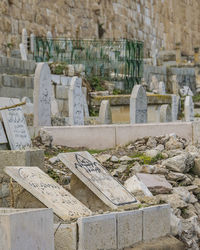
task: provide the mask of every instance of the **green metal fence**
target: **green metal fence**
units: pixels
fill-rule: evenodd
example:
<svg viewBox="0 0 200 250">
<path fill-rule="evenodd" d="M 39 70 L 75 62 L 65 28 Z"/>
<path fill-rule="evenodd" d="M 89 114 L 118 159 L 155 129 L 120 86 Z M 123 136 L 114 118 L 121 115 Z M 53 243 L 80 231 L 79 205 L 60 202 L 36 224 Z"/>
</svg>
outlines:
<svg viewBox="0 0 200 250">
<path fill-rule="evenodd" d="M 74 40 L 63 38 L 52 38 L 36 37 L 35 40 L 34 57 L 37 62 L 47 62 L 51 61 L 56 62 L 65 62 L 69 64 L 83 64 L 85 67 L 85 71 L 86 77 L 95 76 L 107 80 L 117 82 L 124 82 L 126 92 L 130 93 L 134 84 L 140 84 L 143 73 L 143 43 L 139 41 L 127 40 L 125 39 L 116 41 L 114 40 Z"/>
</svg>

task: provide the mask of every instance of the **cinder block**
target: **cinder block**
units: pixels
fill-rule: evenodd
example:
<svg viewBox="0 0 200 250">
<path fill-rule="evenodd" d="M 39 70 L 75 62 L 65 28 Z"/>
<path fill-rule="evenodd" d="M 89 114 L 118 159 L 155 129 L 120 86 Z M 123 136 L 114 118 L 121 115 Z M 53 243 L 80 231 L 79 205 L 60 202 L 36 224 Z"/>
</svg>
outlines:
<svg viewBox="0 0 200 250">
<path fill-rule="evenodd" d="M 77 250 L 77 243 L 78 239 L 77 238 L 77 225 L 76 223 L 73 223 L 69 224 L 54 224 L 54 228 L 55 250 Z"/>
<path fill-rule="evenodd" d="M 53 219 L 53 211 L 50 209 L 10 209 L 0 208 L 0 249 L 27 250 L 27 249 L 32 250 L 38 249 L 47 250 L 54 250 L 54 242 Z"/>
<path fill-rule="evenodd" d="M 158 206 L 150 207 L 142 209 L 143 215 L 143 240 L 146 241 L 159 238 L 167 235 L 170 234 L 170 218 L 171 214 L 170 207 L 169 205 L 162 205 Z"/>
<path fill-rule="evenodd" d="M 28 150 L 0 150 L 0 174 L 3 173 L 3 168 L 6 166 L 36 166 L 42 169 L 43 169 L 44 165 L 44 152 L 43 150 L 35 149 L 30 149 Z"/>
<path fill-rule="evenodd" d="M 79 237 L 78 250 L 99 250 L 101 249 L 106 250 L 117 249 L 117 241 L 116 220 L 116 213 L 109 213 L 111 214 L 107 214 L 94 216 L 79 218 L 78 221 L 79 233 Z"/>
<path fill-rule="evenodd" d="M 67 100 L 68 98 L 68 87 L 59 85 L 57 85 L 56 88 L 56 98 L 59 99 L 63 99 Z"/>
<path fill-rule="evenodd" d="M 142 210 L 132 210 L 134 211 L 129 211 L 121 212 L 117 213 L 117 231 L 118 245 L 118 249 L 122 249 L 126 247 L 130 247 L 134 245 L 134 244 L 142 241 L 142 221 L 143 217 Z"/>
</svg>

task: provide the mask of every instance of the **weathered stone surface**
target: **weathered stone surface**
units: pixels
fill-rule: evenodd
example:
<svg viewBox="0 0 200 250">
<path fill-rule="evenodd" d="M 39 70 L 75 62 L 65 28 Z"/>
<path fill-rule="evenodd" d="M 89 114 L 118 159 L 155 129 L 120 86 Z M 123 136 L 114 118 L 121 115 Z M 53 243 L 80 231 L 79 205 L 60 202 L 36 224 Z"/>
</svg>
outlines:
<svg viewBox="0 0 200 250">
<path fill-rule="evenodd" d="M 196 176 L 197 174 L 200 178 L 200 158 L 196 158 L 194 161 L 194 168 L 193 166 L 192 171 Z"/>
<path fill-rule="evenodd" d="M 55 250 L 77 250 L 77 244 L 78 240 L 77 231 L 77 223 L 73 223 L 69 224 L 54 224 L 54 230 L 55 236 L 54 234 L 55 242 Z"/>
<path fill-rule="evenodd" d="M 147 174 L 146 174 L 139 173 L 135 175 L 139 178 L 140 181 L 144 183 L 151 192 L 155 195 L 155 194 L 159 194 L 170 193 L 172 191 L 172 187 L 170 183 L 167 181 L 163 175 Z"/>
<path fill-rule="evenodd" d="M 52 208 L 55 214 L 64 220 L 69 220 L 72 218 L 76 218 L 82 216 L 90 215 L 91 211 L 87 208 L 75 198 L 66 190 L 63 188 L 46 174 L 37 167 L 6 167 L 5 172 L 19 183 L 23 187 L 27 190 L 48 207 Z"/>
<path fill-rule="evenodd" d="M 170 234 L 170 219 L 171 213 L 169 205 L 159 205 L 161 206 L 157 206 L 145 208 L 141 211 L 143 211 L 143 240 L 145 241 L 161 237 L 165 236 L 169 234 Z"/>
<path fill-rule="evenodd" d="M 167 150 L 182 149 L 183 147 L 183 143 L 179 142 L 175 137 L 171 136 L 169 140 L 168 141 L 167 143 L 166 141 L 165 148 Z"/>
<path fill-rule="evenodd" d="M 156 157 L 159 153 L 159 151 L 155 149 L 151 149 L 151 150 L 144 151 L 146 152 L 144 154 L 148 157 L 152 157 L 150 158 Z"/>
<path fill-rule="evenodd" d="M 79 233 L 79 244 L 78 249 L 81 250 L 92 250 L 105 249 L 103 250 L 117 249 L 117 237 L 116 218 L 116 214 L 114 213 L 110 213 L 112 214 L 108 214 L 93 216 L 78 219 Z"/>
<path fill-rule="evenodd" d="M 1 249 L 16 249 L 25 250 L 29 249 L 32 250 L 39 249 L 54 250 L 54 246 L 53 223 L 53 214 L 51 209 L 12 209 L 0 208 L 0 235 Z"/>
<path fill-rule="evenodd" d="M 184 109 L 185 121 L 187 122 L 194 121 L 194 104 L 191 96 L 186 96 L 184 104 Z"/>
<path fill-rule="evenodd" d="M 116 217 L 117 219 L 117 233 L 118 245 L 118 249 L 124 249 L 124 247 L 129 247 L 137 243 L 142 241 L 142 219 L 143 213 L 142 215 L 142 210 L 137 210 L 135 211 L 130 211 L 117 213 Z"/>
<path fill-rule="evenodd" d="M 171 108 L 170 107 L 167 103 L 166 105 L 161 105 L 160 112 L 160 122 L 171 122 L 172 120 Z"/>
<path fill-rule="evenodd" d="M 112 117 L 110 105 L 109 100 L 103 100 L 101 103 L 99 113 L 99 120 L 101 124 L 111 124 L 112 122 Z"/>
<path fill-rule="evenodd" d="M 121 207 L 129 207 L 133 206 L 137 204 L 137 200 L 117 181 L 113 178 L 108 171 L 90 155 L 86 150 L 82 152 L 70 153 L 60 153 L 58 156 L 61 161 L 94 193 L 108 206 L 114 209 Z"/>
</svg>

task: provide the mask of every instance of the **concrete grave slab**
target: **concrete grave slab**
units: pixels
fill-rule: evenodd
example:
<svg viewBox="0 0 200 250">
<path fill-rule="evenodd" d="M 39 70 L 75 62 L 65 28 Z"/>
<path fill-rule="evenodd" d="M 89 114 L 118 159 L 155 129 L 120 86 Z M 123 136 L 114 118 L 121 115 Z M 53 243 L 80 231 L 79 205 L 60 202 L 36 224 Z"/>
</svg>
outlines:
<svg viewBox="0 0 200 250">
<path fill-rule="evenodd" d="M 46 250 L 54 250 L 54 242 L 53 219 L 53 213 L 51 209 L 12 209 L 0 208 L 0 249 L 3 250 L 28 250 L 26 249 L 33 250 L 39 249 Z"/>
<path fill-rule="evenodd" d="M 86 151 L 81 152 L 69 153 L 60 153 L 58 156 L 61 161 L 95 194 L 108 206 L 116 210 L 118 207 L 132 207 L 138 204 L 134 196 L 130 193 L 116 180 L 110 174 L 95 158 Z"/>
<path fill-rule="evenodd" d="M 19 150 L 29 148 L 31 147 L 31 141 L 27 126 L 25 117 L 24 116 L 23 111 L 21 106 L 19 106 L 14 108 L 2 110 L 1 112 L 6 132 L 10 146 L 12 150 Z"/>
<path fill-rule="evenodd" d="M 73 218 L 77 218 L 83 216 L 91 215 L 91 211 L 75 198 L 66 190 L 46 174 L 37 167 L 6 167 L 5 172 L 21 185 L 24 188 L 32 194 L 44 204 L 48 207 L 53 209 L 54 213 L 59 217 L 64 220 L 69 220 Z"/>
<path fill-rule="evenodd" d="M 149 174 L 137 173 L 136 175 L 139 179 L 139 180 L 145 184 L 150 191 L 154 194 L 161 194 L 170 193 L 172 189 L 172 187 L 170 183 L 166 180 L 164 175 L 153 174 Z"/>
<path fill-rule="evenodd" d="M 167 235 L 170 234 L 170 219 L 171 215 L 170 206 L 168 205 L 162 205 L 158 206 L 150 207 L 142 209 L 143 213 L 143 240 L 146 241 L 162 237 Z"/>
<path fill-rule="evenodd" d="M 142 241 L 142 218 L 143 220 L 142 210 L 136 210 L 134 211 L 120 212 L 116 214 L 117 222 L 117 227 L 118 249 L 125 249 L 123 248 L 128 247 L 132 246 L 137 243 Z"/>
<path fill-rule="evenodd" d="M 98 249 L 107 250 L 117 249 L 117 237 L 116 218 L 116 214 L 114 213 L 110 213 L 112 214 L 108 214 L 93 216 L 78 219 L 79 235 L 79 241 L 78 250 L 100 250 Z"/>
</svg>

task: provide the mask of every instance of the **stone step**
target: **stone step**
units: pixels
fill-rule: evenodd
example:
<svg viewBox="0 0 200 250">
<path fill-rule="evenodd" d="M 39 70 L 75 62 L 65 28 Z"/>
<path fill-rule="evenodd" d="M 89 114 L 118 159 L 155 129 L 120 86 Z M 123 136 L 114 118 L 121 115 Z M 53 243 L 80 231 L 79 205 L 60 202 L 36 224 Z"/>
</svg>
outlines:
<svg viewBox="0 0 200 250">
<path fill-rule="evenodd" d="M 0 74 L 6 73 L 9 74 L 22 74 L 26 75 L 33 74 L 35 73 L 36 63 L 35 61 L 27 60 L 29 61 L 24 61 L 20 59 L 10 57 L 6 57 L 2 56 L 0 58 Z"/>
<path fill-rule="evenodd" d="M 130 248 L 126 248 L 123 250 L 185 250 L 187 249 L 183 243 L 183 242 L 180 241 L 172 236 L 166 236 L 168 237 L 163 237 L 158 239 L 147 242 L 142 243 L 138 244 L 134 247 Z"/>
</svg>

